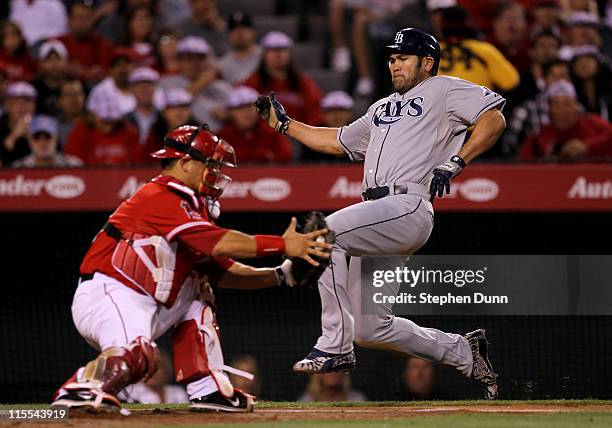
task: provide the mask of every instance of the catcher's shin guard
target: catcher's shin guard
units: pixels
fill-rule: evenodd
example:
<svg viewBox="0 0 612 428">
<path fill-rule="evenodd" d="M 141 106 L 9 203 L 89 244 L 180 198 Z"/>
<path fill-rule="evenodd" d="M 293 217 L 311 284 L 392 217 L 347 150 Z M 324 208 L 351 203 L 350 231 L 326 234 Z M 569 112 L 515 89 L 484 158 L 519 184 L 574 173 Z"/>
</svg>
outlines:
<svg viewBox="0 0 612 428">
<path fill-rule="evenodd" d="M 173 334 L 173 360 L 177 382 L 183 384 L 190 384 L 206 377 L 211 376 L 221 394 L 225 397 L 230 398 L 234 396 L 234 388 L 226 372 L 232 372 L 238 375 L 252 379 L 252 375 L 232 368 L 225 365 L 216 322 L 213 310 L 210 306 L 197 301 L 192 304 L 189 312 L 190 318 L 177 325 Z M 188 385 L 188 393 L 197 395 L 197 391 L 189 391 L 193 385 Z"/>
<path fill-rule="evenodd" d="M 156 344 L 148 339 L 141 336 L 129 345 L 125 347 L 114 347 L 104 350 L 96 359 L 91 361 L 84 367 L 78 370 L 54 395 L 54 405 L 64 404 L 73 407 L 79 407 L 86 406 L 99 409 L 106 405 L 121 407 L 115 396 L 126 386 L 148 378 L 156 371 L 159 358 L 159 351 Z"/>
</svg>

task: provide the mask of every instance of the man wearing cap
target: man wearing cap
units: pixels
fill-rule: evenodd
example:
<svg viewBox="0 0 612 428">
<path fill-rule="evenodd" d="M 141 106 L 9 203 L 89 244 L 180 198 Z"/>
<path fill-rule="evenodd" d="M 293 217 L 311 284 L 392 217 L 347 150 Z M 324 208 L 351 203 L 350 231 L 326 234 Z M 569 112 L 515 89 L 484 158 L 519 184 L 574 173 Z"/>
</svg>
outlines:
<svg viewBox="0 0 612 428">
<path fill-rule="evenodd" d="M 521 160 L 531 160 L 535 159 L 546 160 L 599 160 L 612 157 L 612 125 L 595 114 L 580 113 L 576 99 L 576 93 L 572 84 L 563 80 L 550 85 L 545 94 L 549 104 L 550 124 L 543 127 L 539 133 L 533 134 L 525 141 L 521 149 L 520 156 Z"/>
<path fill-rule="evenodd" d="M 260 60 L 261 54 L 261 49 L 256 42 L 256 33 L 251 17 L 240 11 L 237 11 L 230 15 L 228 22 L 228 41 L 231 49 L 218 61 L 219 70 L 224 79 L 232 84 L 239 84 L 245 81 L 256 70 Z"/>
<path fill-rule="evenodd" d="M 287 113 L 301 121 L 308 123 L 321 123 L 320 101 L 322 97 L 320 89 L 311 77 L 297 69 L 292 58 L 293 40 L 283 32 L 277 31 L 270 31 L 263 37 L 261 43 L 263 51 L 262 59 L 258 70 L 246 80 L 244 84 L 253 88 L 262 95 L 274 91 L 278 99 L 286 107 Z"/>
<path fill-rule="evenodd" d="M 26 82 L 14 82 L 9 85 L 6 91 L 4 105 L 5 112 L 0 119 L 0 140 L 2 143 L 0 146 L 0 160 L 3 166 L 6 166 L 15 160 L 24 157 L 30 153 L 28 142 L 26 138 L 32 115 L 35 113 L 35 108 L 37 93 L 35 88 L 30 84 Z"/>
<path fill-rule="evenodd" d="M 316 240 L 326 229 L 304 234 L 295 232 L 297 222 L 294 217 L 283 235 L 251 235 L 217 226 L 209 206 L 219 198 L 230 179 L 223 171 L 236 165 L 235 153 L 231 145 L 203 127 L 183 126 L 165 135 L 163 148 L 151 155 L 161 161 L 162 172 L 118 207 L 95 237 L 80 267 L 80 278 L 72 306 L 73 319 L 78 331 L 101 354 L 80 368 L 53 396 L 53 405 L 90 410 L 116 412 L 122 410 L 117 394 L 127 386 L 149 378 L 156 372 L 160 356 L 155 340 L 171 329 L 176 381 L 186 385 L 192 409 L 199 411 L 249 412 L 253 410 L 254 397 L 235 388 L 228 377 L 227 372 L 252 377 L 247 373 L 225 365 L 211 297 L 210 284 L 228 288 L 255 289 L 287 285 L 289 259 L 276 268 L 255 268 L 233 260 L 278 255 L 301 258 L 314 265 L 319 265 L 310 256 L 328 258 L 331 245 Z"/>
<path fill-rule="evenodd" d="M 50 116 L 44 115 L 38 115 L 33 118 L 30 125 L 28 135 L 28 141 L 31 152 L 31 154 L 14 162 L 10 167 L 21 168 L 34 168 L 38 167 L 42 168 L 55 167 L 79 167 L 83 165 L 82 160 L 74 156 L 57 152 L 58 136 L 58 125 L 56 119 Z"/>
<path fill-rule="evenodd" d="M 78 157 L 83 160 L 86 165 L 127 165 L 139 163 L 142 157 L 141 153 L 142 149 L 138 141 L 138 130 L 123 120 L 123 114 L 113 95 L 99 91 L 89 95 L 86 107 L 89 113 L 87 117 L 77 122 L 68 137 L 65 152 Z"/>
<path fill-rule="evenodd" d="M 32 82 L 38 93 L 36 113 L 55 115 L 58 109 L 57 100 L 59 96 L 59 89 L 61 82 L 66 74 L 68 63 L 68 53 L 63 43 L 55 39 L 44 42 L 40 47 L 38 53 L 38 74 L 37 79 Z"/>
<path fill-rule="evenodd" d="M 192 110 L 194 117 L 201 123 L 207 123 L 212 131 L 217 131 L 222 127 L 225 116 L 224 108 L 232 88 L 230 84 L 218 78 L 216 69 L 212 60 L 212 51 L 210 46 L 202 37 L 188 36 L 181 39 L 177 46 L 178 63 L 180 75 L 167 76 L 161 79 L 160 86 L 165 90 L 173 88 L 181 88 L 186 89 L 194 95 Z"/>
<path fill-rule="evenodd" d="M 215 55 L 221 56 L 228 50 L 225 33 L 224 23 L 220 16 L 216 0 L 189 0 L 191 8 L 191 16 L 178 24 L 177 28 L 179 28 L 184 35 L 201 37 L 209 42 Z"/>
<path fill-rule="evenodd" d="M 332 91 L 325 96 L 321 102 L 321 107 L 323 120 L 320 126 L 336 128 L 340 128 L 349 124 L 354 115 L 353 109 L 354 107 L 354 101 L 350 95 L 343 91 Z M 312 162 L 346 162 L 348 159 L 338 157 L 334 158 L 315 151 L 307 147 L 303 147 L 301 156 L 302 160 Z"/>
<path fill-rule="evenodd" d="M 73 74 L 90 85 L 98 82 L 104 76 L 114 49 L 112 43 L 97 33 L 94 28 L 95 20 L 95 6 L 93 1 L 77 0 L 70 4 L 68 26 L 69 32 L 58 38 L 67 48 L 69 55 L 69 63 Z"/>
<path fill-rule="evenodd" d="M 244 86 L 239 86 L 231 92 L 227 106 L 229 111 L 230 121 L 218 134 L 227 141 L 232 141 L 237 153 L 238 161 L 242 163 L 282 163 L 291 161 L 293 152 L 291 143 L 283 136 L 273 131 L 258 115 L 253 105 L 259 95 L 254 89 Z"/>
<path fill-rule="evenodd" d="M 128 113 L 126 117 L 127 121 L 137 127 L 139 132 L 139 143 L 144 146 L 151 137 L 151 131 L 153 124 L 159 119 L 159 113 L 154 103 L 154 98 L 156 85 L 159 80 L 159 73 L 148 67 L 139 67 L 132 72 L 129 79 L 130 87 L 132 93 L 136 101 L 136 105 L 135 109 Z M 143 160 L 149 157 L 147 152 L 147 156 L 143 156 Z"/>
</svg>

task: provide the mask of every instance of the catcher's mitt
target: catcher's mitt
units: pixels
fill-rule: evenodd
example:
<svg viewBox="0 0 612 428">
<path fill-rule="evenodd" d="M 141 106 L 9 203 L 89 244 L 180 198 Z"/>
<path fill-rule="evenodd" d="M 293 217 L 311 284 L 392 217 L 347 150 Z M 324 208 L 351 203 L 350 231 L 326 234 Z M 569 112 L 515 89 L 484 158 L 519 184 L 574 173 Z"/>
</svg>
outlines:
<svg viewBox="0 0 612 428">
<path fill-rule="evenodd" d="M 313 266 L 303 259 L 298 257 L 291 257 L 292 263 L 292 275 L 295 280 L 297 286 L 315 285 L 322 274 L 329 264 L 331 260 L 318 257 L 313 255 L 312 258 L 318 262 L 320 266 Z M 328 227 L 325 217 L 321 212 L 313 211 L 306 216 L 301 233 L 307 233 Z M 327 233 L 316 238 L 318 241 L 323 240 L 329 244 L 334 243 L 335 233 L 330 230 Z"/>
</svg>

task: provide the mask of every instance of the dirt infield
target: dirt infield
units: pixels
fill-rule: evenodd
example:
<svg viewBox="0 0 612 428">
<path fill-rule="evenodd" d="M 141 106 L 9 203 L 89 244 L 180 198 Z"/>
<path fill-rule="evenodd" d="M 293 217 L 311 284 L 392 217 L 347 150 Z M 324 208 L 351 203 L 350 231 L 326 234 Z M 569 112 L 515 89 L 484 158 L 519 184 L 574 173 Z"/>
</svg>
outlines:
<svg viewBox="0 0 612 428">
<path fill-rule="evenodd" d="M 570 402 L 566 404 L 515 404 L 503 405 L 495 404 L 408 406 L 321 407 L 269 408 L 257 409 L 254 413 L 246 414 L 195 413 L 185 409 L 165 409 L 161 408 L 141 409 L 133 409 L 131 416 L 107 415 L 72 414 L 69 421 L 58 423 L 1 421 L 0 427 L 38 427 L 115 428 L 129 426 L 176 425 L 193 425 L 255 423 L 314 420 L 379 420 L 414 417 L 428 415 L 469 414 L 549 414 L 579 412 L 599 412 L 612 413 L 612 404 L 575 404 Z"/>
</svg>

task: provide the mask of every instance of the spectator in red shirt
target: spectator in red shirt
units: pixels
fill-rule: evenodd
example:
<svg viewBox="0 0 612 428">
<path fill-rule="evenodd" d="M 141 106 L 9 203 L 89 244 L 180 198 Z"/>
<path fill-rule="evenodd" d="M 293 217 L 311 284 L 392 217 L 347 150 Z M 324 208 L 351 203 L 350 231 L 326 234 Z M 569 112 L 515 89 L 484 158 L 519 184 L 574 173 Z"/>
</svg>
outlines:
<svg viewBox="0 0 612 428">
<path fill-rule="evenodd" d="M 68 141 L 65 148 L 65 153 L 73 155 L 82 159 L 86 165 L 126 165 L 138 163 L 141 158 L 141 148 L 138 142 L 138 131 L 122 119 L 121 111 L 115 100 L 108 94 L 100 92 L 89 97 L 87 101 L 87 106 L 90 116 L 77 122 L 68 137 Z"/>
<path fill-rule="evenodd" d="M 13 22 L 7 21 L 1 26 L 0 33 L 0 59 L 6 66 L 7 73 L 10 80 L 31 80 L 35 73 L 35 64 L 29 53 L 25 39 L 19 26 Z"/>
<path fill-rule="evenodd" d="M 285 137 L 271 129 L 266 123 L 261 120 L 253 105 L 259 95 L 254 89 L 244 86 L 239 86 L 231 92 L 227 105 L 230 116 L 230 121 L 218 134 L 227 141 L 231 142 L 236 151 L 237 161 L 241 163 L 255 163 L 288 162 L 292 161 L 292 145 Z"/>
<path fill-rule="evenodd" d="M 529 34 L 525 10 L 520 4 L 510 1 L 501 4 L 498 8 L 492 24 L 492 35 L 488 41 L 498 48 L 511 63 L 521 72 L 528 70 L 530 64 L 529 51 Z"/>
<path fill-rule="evenodd" d="M 276 97 L 284 106 L 288 114 L 297 120 L 306 123 L 320 123 L 321 119 L 320 103 L 321 99 L 321 93 L 315 82 L 308 76 L 297 69 L 293 63 L 291 51 L 293 42 L 285 33 L 273 31 L 266 34 L 261 42 L 264 53 L 258 71 L 245 81 L 245 85 L 252 87 L 261 94 L 267 94 L 272 91 L 276 93 Z"/>
<path fill-rule="evenodd" d="M 571 83 L 562 80 L 553 84 L 547 89 L 546 94 L 549 104 L 550 124 L 543 127 L 539 133 L 531 135 L 524 143 L 519 157 L 524 160 L 530 160 L 534 159 L 574 161 L 581 160 L 600 160 L 612 156 L 612 125 L 598 116 L 591 114 L 581 113 L 578 108 L 575 89 Z"/>
<path fill-rule="evenodd" d="M 102 79 L 110 61 L 111 56 L 113 52 L 113 44 L 94 31 L 95 11 L 93 2 L 81 1 L 76 1 L 70 6 L 69 25 L 69 32 L 61 36 L 59 39 L 66 47 L 69 53 L 70 63 L 73 73 L 90 86 Z"/>
</svg>

